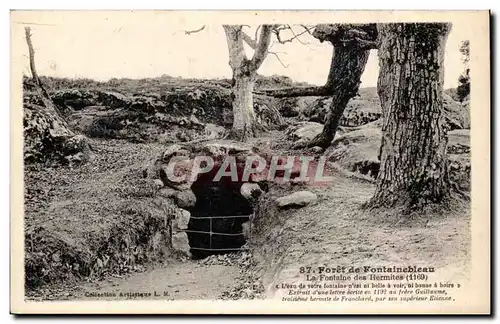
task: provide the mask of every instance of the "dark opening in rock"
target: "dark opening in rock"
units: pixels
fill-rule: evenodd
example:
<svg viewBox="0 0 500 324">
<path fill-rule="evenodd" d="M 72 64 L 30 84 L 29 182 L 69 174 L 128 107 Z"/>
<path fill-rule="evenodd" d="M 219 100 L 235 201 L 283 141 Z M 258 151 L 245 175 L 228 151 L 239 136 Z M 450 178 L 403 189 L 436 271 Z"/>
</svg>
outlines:
<svg viewBox="0 0 500 324">
<path fill-rule="evenodd" d="M 193 258 L 203 258 L 213 254 L 223 254 L 237 251 L 241 246 L 245 244 L 245 239 L 242 233 L 242 224 L 248 221 L 248 217 L 253 213 L 253 209 L 249 201 L 241 195 L 240 190 L 243 182 L 233 182 L 230 177 L 222 177 L 220 181 L 213 181 L 215 173 L 200 174 L 196 181 L 192 184 L 191 188 L 197 198 L 195 207 L 191 210 L 191 216 L 187 232 Z"/>
</svg>

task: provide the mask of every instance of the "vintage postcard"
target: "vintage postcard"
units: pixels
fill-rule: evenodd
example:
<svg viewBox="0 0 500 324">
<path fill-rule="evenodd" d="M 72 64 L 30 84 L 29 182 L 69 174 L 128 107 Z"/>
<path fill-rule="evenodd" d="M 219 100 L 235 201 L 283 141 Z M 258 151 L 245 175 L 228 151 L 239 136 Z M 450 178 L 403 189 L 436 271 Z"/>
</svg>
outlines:
<svg viewBox="0 0 500 324">
<path fill-rule="evenodd" d="M 15 11 L 11 11 L 11 312 L 17 314 L 452 314 L 490 314 L 490 13 L 485 11 Z"/>
</svg>

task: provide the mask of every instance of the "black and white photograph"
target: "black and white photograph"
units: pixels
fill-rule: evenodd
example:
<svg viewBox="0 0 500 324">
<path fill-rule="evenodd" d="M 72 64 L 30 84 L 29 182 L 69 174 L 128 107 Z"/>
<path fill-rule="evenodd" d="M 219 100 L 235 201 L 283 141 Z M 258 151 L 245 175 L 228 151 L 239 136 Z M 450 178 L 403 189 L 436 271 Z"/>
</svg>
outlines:
<svg viewBox="0 0 500 324">
<path fill-rule="evenodd" d="M 11 11 L 12 93 L 11 118 L 18 124 L 17 162 L 11 171 L 17 182 L 12 198 L 18 205 L 11 213 L 12 311 L 22 313 L 78 313 L 77 308 L 63 306 L 69 301 L 84 313 L 229 313 L 486 314 L 490 313 L 489 114 L 489 11 L 436 12 L 311 12 L 39 11 Z M 213 300 L 213 310 L 197 305 Z M 152 310 L 142 308 L 146 299 Z"/>
</svg>

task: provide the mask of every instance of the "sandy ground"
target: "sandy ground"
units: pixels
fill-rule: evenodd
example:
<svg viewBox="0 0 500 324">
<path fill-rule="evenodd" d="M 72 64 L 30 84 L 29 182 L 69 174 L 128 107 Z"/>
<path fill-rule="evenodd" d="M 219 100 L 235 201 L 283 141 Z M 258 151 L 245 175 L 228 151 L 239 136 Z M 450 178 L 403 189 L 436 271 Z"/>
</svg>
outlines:
<svg viewBox="0 0 500 324">
<path fill-rule="evenodd" d="M 299 282 L 304 276 L 298 272 L 300 267 L 308 267 L 325 266 L 329 267 L 344 266 L 399 266 L 410 265 L 435 267 L 441 279 L 451 281 L 464 280 L 468 275 L 470 264 L 470 213 L 467 202 L 462 202 L 455 208 L 432 214 L 422 212 L 413 219 L 405 219 L 393 211 L 373 211 L 361 209 L 362 204 L 370 199 L 375 188 L 374 183 L 349 177 L 337 172 L 334 180 L 328 188 L 309 188 L 320 197 L 315 204 L 301 209 L 290 211 L 281 216 L 281 224 L 268 231 L 266 237 L 261 237 L 256 248 L 260 255 L 264 285 L 269 296 L 273 296 L 275 283 L 285 282 Z"/>
<path fill-rule="evenodd" d="M 373 183 L 350 178 L 338 173 L 330 187 L 310 189 L 318 194 L 319 200 L 316 204 L 288 213 L 284 225 L 271 229 L 267 242 L 256 250 L 266 251 L 266 258 L 261 265 L 265 271 L 262 278 L 267 287 L 268 298 L 275 294 L 273 287 L 277 282 L 292 282 L 303 277 L 297 269 L 302 266 L 374 266 L 411 265 L 436 267 L 442 278 L 453 283 L 467 278 L 469 268 L 470 246 L 469 215 L 463 210 L 447 211 L 440 215 L 427 215 L 410 223 L 398 220 L 397 215 L 376 213 L 360 210 L 360 205 L 371 197 L 374 187 Z M 107 299 L 127 299 L 119 293 L 146 293 L 150 295 L 140 299 L 217 299 L 221 293 L 234 287 L 238 280 L 239 270 L 238 266 L 207 265 L 189 260 L 121 278 L 112 278 L 103 282 L 83 285 L 74 296 L 78 299 L 94 299 L 96 293 L 115 293 L 116 297 L 107 297 Z"/>
<path fill-rule="evenodd" d="M 239 271 L 238 266 L 208 265 L 202 265 L 194 261 L 187 261 L 171 264 L 167 267 L 158 268 L 142 273 L 134 274 L 124 278 L 112 278 L 102 282 L 82 286 L 80 290 L 75 294 L 73 299 L 110 300 L 136 299 L 141 300 L 146 299 L 177 300 L 202 299 L 218 299 L 223 291 L 230 289 L 236 282 Z M 111 293 L 116 295 L 110 298 Z M 126 294 L 138 295 L 135 297 Z M 102 294 L 108 295 L 102 298 Z"/>
<path fill-rule="evenodd" d="M 56 283 L 45 287 L 32 293 L 28 299 L 33 301 L 52 300 L 162 300 L 209 300 L 220 299 L 226 293 L 238 286 L 241 282 L 241 268 L 236 265 L 208 264 L 202 264 L 198 261 L 188 260 L 172 260 L 169 264 L 152 266 L 143 272 L 136 272 L 120 276 L 114 275 L 98 281 L 81 281 L 77 283 Z"/>
</svg>

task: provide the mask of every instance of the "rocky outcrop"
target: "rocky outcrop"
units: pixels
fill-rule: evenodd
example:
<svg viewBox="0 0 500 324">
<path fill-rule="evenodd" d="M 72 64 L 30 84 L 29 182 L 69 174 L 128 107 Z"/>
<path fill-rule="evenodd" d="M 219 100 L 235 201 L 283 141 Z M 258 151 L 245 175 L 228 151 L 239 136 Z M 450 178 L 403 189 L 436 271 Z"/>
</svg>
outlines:
<svg viewBox="0 0 500 324">
<path fill-rule="evenodd" d="M 382 116 L 379 99 L 375 100 L 368 98 L 357 97 L 350 100 L 340 121 L 341 126 L 351 127 L 362 126 L 377 120 Z"/>
<path fill-rule="evenodd" d="M 118 92 L 101 90 L 77 89 L 65 89 L 63 90 L 51 91 L 50 94 L 51 99 L 60 110 L 67 112 L 78 111 L 88 107 L 99 106 L 104 106 L 110 108 L 121 108 L 129 106 L 131 103 L 130 99 L 126 96 Z M 27 91 L 23 94 L 24 102 L 35 104 L 41 104 L 41 100 L 36 93 Z"/>
<path fill-rule="evenodd" d="M 26 103 L 25 102 L 24 107 L 23 125 L 24 129 L 24 159 L 25 163 L 40 162 L 69 164 L 73 165 L 83 163 L 90 157 L 90 150 L 89 145 L 85 136 L 76 134 L 69 128 L 66 122 L 55 113 L 42 106 Z"/>
<path fill-rule="evenodd" d="M 110 109 L 105 106 L 92 106 L 76 112 L 72 114 L 68 117 L 69 123 L 72 128 L 81 132 L 90 137 L 126 139 L 135 142 L 159 141 L 164 143 L 183 142 L 194 140 L 201 138 L 213 138 L 221 136 L 222 132 L 220 128 L 212 124 L 202 124 L 195 119 L 184 117 L 177 117 L 162 113 L 149 114 L 144 112 L 131 110 L 126 108 Z"/>
<path fill-rule="evenodd" d="M 450 180 L 455 188 L 467 195 L 470 193 L 471 179 L 471 169 L 470 146 L 470 131 L 465 129 L 459 129 L 459 130 L 448 131 L 448 145 L 447 150 L 449 162 L 449 174 Z"/>
<path fill-rule="evenodd" d="M 286 136 L 290 141 L 298 143 L 307 142 L 311 140 L 316 136 L 321 133 L 323 129 L 323 125 L 319 123 L 313 122 L 300 122 L 290 127 L 286 131 Z"/>
<path fill-rule="evenodd" d="M 220 138 L 224 133 L 226 128 L 231 127 L 233 118 L 230 89 L 207 83 L 196 85 L 171 86 L 158 93 L 153 92 L 129 94 L 127 95 L 114 91 L 75 89 L 53 91 L 51 95 L 55 103 L 67 116 L 70 121 L 70 126 L 91 137 L 96 137 L 126 139 L 136 142 L 157 141 L 168 143 L 194 141 L 192 140 Z M 259 124 L 268 129 L 273 129 L 284 125 L 284 121 L 276 106 L 276 101 L 268 97 L 262 96 L 254 96 L 254 107 Z M 36 97 L 26 92 L 25 102 L 35 104 L 41 104 Z"/>
<path fill-rule="evenodd" d="M 381 118 L 382 115 L 380 102 L 375 88 L 364 88 L 359 90 L 359 95 L 349 101 L 340 122 L 340 126 L 349 127 L 356 127 L 368 124 Z M 320 123 L 324 123 L 326 117 L 330 109 L 331 101 L 331 97 L 300 97 L 298 98 L 282 98 L 277 102 L 276 107 L 284 117 L 296 117 L 301 120 Z M 450 130 L 459 129 L 470 129 L 470 112 L 468 99 L 462 103 L 453 100 L 446 92 L 443 97 L 443 103 L 446 114 L 445 118 Z"/>
<path fill-rule="evenodd" d="M 329 161 L 335 162 L 343 168 L 352 172 L 357 172 L 368 175 L 374 178 L 377 177 L 380 165 L 378 158 L 381 142 L 381 138 L 382 134 L 381 129 L 371 124 L 347 133 L 334 139 L 331 146 L 327 151 Z"/>
<path fill-rule="evenodd" d="M 130 99 L 126 96 L 120 93 L 111 91 L 98 91 L 97 93 L 99 101 L 99 104 L 102 105 L 112 108 L 119 108 L 126 107 L 130 105 Z"/>
<path fill-rule="evenodd" d="M 312 97 L 308 100 L 299 100 L 297 101 L 299 111 L 302 118 L 312 122 L 323 123 L 325 122 L 326 116 L 330 108 L 331 98 L 327 97 Z"/>
<path fill-rule="evenodd" d="M 462 104 L 458 102 L 453 100 L 449 95 L 445 94 L 443 96 L 443 106 L 446 113 L 445 118 L 450 130 L 463 129 L 470 129 L 470 113 L 469 102 L 467 101 Z"/>
<path fill-rule="evenodd" d="M 329 161 L 337 163 L 341 167 L 349 171 L 363 174 L 375 179 L 378 174 L 380 166 L 379 156 L 382 134 L 379 120 L 367 125 L 356 128 L 336 138 L 326 152 Z M 449 161 L 449 165 L 450 179 L 454 182 L 458 183 L 461 188 L 469 188 L 470 184 L 470 131 L 466 129 L 448 131 L 448 145 L 447 150 Z"/>
<path fill-rule="evenodd" d="M 51 98 L 56 105 L 65 109 L 75 110 L 79 110 L 84 108 L 88 106 L 94 106 L 100 104 L 99 93 L 96 91 L 80 89 L 69 89 L 67 90 L 61 90 L 50 93 Z"/>
<path fill-rule="evenodd" d="M 331 101 L 331 97 L 303 97 L 301 98 L 283 98 L 278 105 L 278 108 L 285 117 L 298 117 L 303 120 L 320 123 L 324 123 L 326 117 L 330 109 Z M 372 87 L 367 89 L 361 89 L 361 95 L 350 100 L 340 121 L 340 125 L 351 127 L 360 126 L 381 118 L 381 110 L 380 103 L 377 96 L 374 97 L 372 92 L 375 91 Z"/>
</svg>

